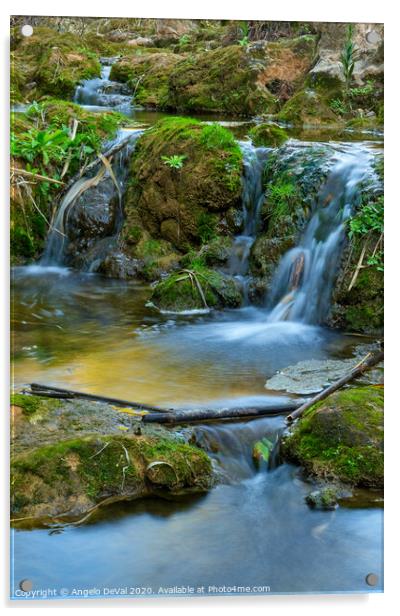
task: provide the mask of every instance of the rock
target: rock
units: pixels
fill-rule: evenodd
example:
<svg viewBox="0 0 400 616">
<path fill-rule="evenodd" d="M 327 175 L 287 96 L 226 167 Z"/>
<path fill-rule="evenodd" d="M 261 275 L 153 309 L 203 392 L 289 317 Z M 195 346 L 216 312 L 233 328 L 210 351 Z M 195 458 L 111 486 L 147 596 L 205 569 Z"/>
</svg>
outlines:
<svg viewBox="0 0 400 616">
<path fill-rule="evenodd" d="M 140 55 L 123 57 L 111 67 L 110 78 L 116 81 L 126 83 L 134 93 L 134 99 L 135 103 L 152 108 L 164 108 L 168 105 L 169 87 L 169 77 L 173 69 L 183 58 L 181 55 L 168 52 L 161 51 L 154 53 L 144 53 Z"/>
<path fill-rule="evenodd" d="M 359 86 L 365 84 L 370 76 L 383 76 L 383 24 L 375 24 L 359 23 L 354 25 L 353 39 L 359 55 L 354 67 L 353 78 Z M 344 78 L 340 60 L 340 56 L 346 40 L 348 24 L 342 23 L 321 23 L 315 26 L 320 34 L 317 52 L 317 61 L 310 72 L 311 82 L 315 78 L 319 79 L 320 77 L 337 79 L 344 82 Z M 370 32 L 375 32 L 377 36 L 371 37 Z"/>
<path fill-rule="evenodd" d="M 150 299 L 153 304 L 161 310 L 171 312 L 181 312 L 193 310 L 207 310 L 211 308 L 236 308 L 241 305 L 242 297 L 240 288 L 236 280 L 232 277 L 204 267 L 195 267 L 192 277 L 185 271 L 172 274 L 157 284 Z"/>
<path fill-rule="evenodd" d="M 81 518 L 94 508 L 112 502 L 152 496 L 164 496 L 168 497 L 195 492 L 205 492 L 211 487 L 213 480 L 211 461 L 203 451 L 185 442 L 174 433 L 160 427 L 152 428 L 138 423 L 141 414 L 121 412 L 107 404 L 84 401 L 65 401 L 18 395 L 13 398 L 13 406 L 22 409 L 17 426 L 13 433 L 11 470 L 12 482 L 11 512 L 14 519 L 29 517 L 29 523 L 41 524 L 54 518 L 71 519 Z"/>
<path fill-rule="evenodd" d="M 264 146 L 265 147 L 278 147 L 290 138 L 289 137 L 284 129 L 276 125 L 272 124 L 263 123 L 255 126 L 249 131 L 249 135 L 253 143 L 256 147 Z"/>
<path fill-rule="evenodd" d="M 355 363 L 354 359 L 348 359 L 346 360 L 308 360 L 299 362 L 293 366 L 281 370 L 271 378 L 267 380 L 265 386 L 267 389 L 305 395 L 318 393 L 350 371 L 354 367 Z"/>
<path fill-rule="evenodd" d="M 287 102 L 278 114 L 277 118 L 282 121 L 304 126 L 317 126 L 327 124 L 340 124 L 341 120 L 335 114 L 329 106 L 329 102 L 328 98 L 323 96 L 318 90 L 308 88 L 298 92 L 291 98 Z"/>
<path fill-rule="evenodd" d="M 170 267 L 176 266 L 176 256 L 201 247 L 219 234 L 219 227 L 223 222 L 226 213 L 232 208 L 239 208 L 241 204 L 242 153 L 231 132 L 217 124 L 205 124 L 189 118 L 169 118 L 161 121 L 139 138 L 131 164 L 131 177 L 125 200 L 125 219 L 122 231 L 126 254 L 135 258 L 147 258 L 147 253 L 157 260 L 161 256 L 165 261 L 170 255 Z M 169 164 L 169 159 L 174 156 L 181 160 L 180 168 L 175 168 Z"/>
<path fill-rule="evenodd" d="M 12 79 L 15 80 L 21 97 L 29 101 L 37 100 L 44 95 L 52 95 L 62 98 L 71 99 L 78 83 L 84 79 L 100 76 L 100 65 L 97 59 L 87 50 L 83 47 L 81 37 L 70 32 L 61 33 L 46 27 L 40 26 L 35 28 L 32 36 L 22 38 L 13 53 L 12 66 Z"/>
<path fill-rule="evenodd" d="M 349 498 L 353 493 L 347 489 L 340 486 L 328 484 L 320 488 L 309 493 L 304 499 L 311 509 L 321 510 L 326 511 L 335 510 L 339 505 L 338 501 L 343 498 Z"/>
<path fill-rule="evenodd" d="M 131 39 L 126 42 L 127 45 L 131 47 L 150 47 L 154 46 L 154 39 L 149 37 L 136 37 L 138 38 Z"/>
<path fill-rule="evenodd" d="M 319 478 L 325 481 L 341 482 L 353 486 L 379 488 L 383 488 L 383 391 L 382 387 L 366 386 L 340 390 L 314 406 L 297 422 L 283 438 L 281 444 L 281 453 L 284 460 L 300 464 L 308 476 Z"/>
</svg>

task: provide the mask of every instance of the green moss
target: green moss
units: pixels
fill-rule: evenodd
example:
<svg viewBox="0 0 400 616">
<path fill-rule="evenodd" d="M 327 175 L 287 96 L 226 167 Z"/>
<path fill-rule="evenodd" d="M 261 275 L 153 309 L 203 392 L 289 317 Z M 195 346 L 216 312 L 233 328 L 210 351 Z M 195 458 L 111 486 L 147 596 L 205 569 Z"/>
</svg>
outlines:
<svg viewBox="0 0 400 616">
<path fill-rule="evenodd" d="M 12 394 L 10 400 L 11 404 L 22 408 L 25 415 L 32 415 L 37 412 L 40 407 L 40 399 L 36 397 L 32 396 L 28 396 L 23 394 Z"/>
<path fill-rule="evenodd" d="M 12 167 L 36 169 L 38 173 L 55 179 L 59 178 L 65 163 L 69 158 L 68 170 L 63 179 L 66 181 L 75 174 L 85 161 L 85 153 L 88 158 L 99 150 L 104 139 L 110 138 L 120 126 L 127 122 L 127 117 L 115 112 L 91 113 L 70 102 L 49 98 L 38 103 L 32 104 L 25 113 L 12 113 L 11 118 L 11 139 Z M 45 218 L 51 218 L 51 209 L 60 186 L 42 181 L 32 181 L 27 185 L 11 184 L 11 209 L 10 232 L 11 258 L 13 263 L 25 262 L 37 257 L 42 250 L 47 232 L 47 224 Z M 59 149 L 43 151 L 37 144 L 36 136 L 46 134 L 55 134 L 59 130 L 65 131 L 62 154 Z M 73 120 L 79 121 L 75 140 L 70 142 L 65 133 Z"/>
<path fill-rule="evenodd" d="M 211 462 L 206 454 L 197 448 L 177 440 L 152 437 L 109 436 L 89 436 L 44 446 L 17 456 L 12 462 L 12 512 L 35 515 L 37 505 L 41 514 L 54 511 L 54 507 L 71 507 L 72 503 L 81 502 L 87 508 L 106 499 L 136 498 L 151 493 L 148 483 L 170 493 L 178 493 L 184 490 L 204 491 L 210 487 L 212 474 Z M 29 489 L 28 485 L 35 485 L 35 491 Z M 58 512 L 67 513 L 68 509 Z"/>
<path fill-rule="evenodd" d="M 97 59 L 91 51 L 83 46 L 81 38 L 71 32 L 65 33 L 56 32 L 48 27 L 35 27 L 34 34 L 30 37 L 24 37 L 14 51 L 14 65 L 16 73 L 18 87 L 22 93 L 23 100 L 33 100 L 44 95 L 53 95 L 64 98 L 71 98 L 77 85 L 81 80 L 93 77 L 100 76 L 100 65 Z M 23 77 L 18 70 L 18 66 L 24 62 L 24 67 Z M 31 83 L 33 87 L 26 87 Z"/>
<path fill-rule="evenodd" d="M 289 137 L 284 129 L 276 125 L 270 124 L 258 124 L 250 130 L 249 135 L 251 137 L 253 144 L 257 147 L 263 146 L 266 147 L 278 147 L 284 143 Z"/>
<path fill-rule="evenodd" d="M 276 99 L 266 88 L 259 87 L 256 82 L 257 78 L 256 72 L 251 64 L 254 59 L 244 48 L 238 45 L 224 47 L 190 56 L 178 63 L 170 74 L 169 85 L 168 107 L 189 112 L 193 111 L 226 112 L 237 115 L 251 115 L 264 112 L 273 112 L 276 108 Z"/>
<path fill-rule="evenodd" d="M 358 486 L 383 487 L 383 389 L 371 386 L 367 387 L 346 389 L 331 395 L 325 400 L 311 407 L 290 433 L 283 441 L 282 450 L 285 458 L 299 463 L 311 474 L 328 479 L 336 479 Z"/>
<path fill-rule="evenodd" d="M 184 254 L 210 240 L 218 233 L 218 226 L 225 211 L 240 204 L 241 195 L 242 155 L 240 148 L 230 131 L 216 123 L 208 124 L 189 118 L 172 117 L 163 119 L 142 135 L 138 141 L 131 163 L 131 177 L 125 200 L 125 217 L 123 237 L 133 258 L 142 258 L 141 243 L 150 239 L 161 240 L 169 243 L 170 252 Z M 172 157 L 185 159 L 181 168 L 172 168 L 165 164 L 165 160 Z M 140 242 L 133 242 L 129 233 L 132 228 L 141 230 Z"/>
<path fill-rule="evenodd" d="M 279 120 L 292 123 L 298 125 L 311 125 L 334 124 L 340 124 L 341 120 L 335 114 L 329 106 L 329 101 L 322 96 L 318 90 L 305 89 L 298 92 L 285 104 L 277 116 Z"/>
<path fill-rule="evenodd" d="M 169 276 L 157 284 L 151 297 L 151 301 L 160 309 L 177 312 L 196 309 L 228 307 L 238 307 L 241 303 L 241 294 L 233 278 L 228 277 L 216 271 L 209 269 L 198 263 L 192 263 L 187 269 Z"/>
<path fill-rule="evenodd" d="M 53 410 L 59 406 L 59 401 L 43 397 L 16 393 L 13 393 L 10 398 L 10 404 L 21 408 L 25 416 L 29 417 L 38 416 L 42 416 L 46 414 L 51 410 Z"/>
</svg>

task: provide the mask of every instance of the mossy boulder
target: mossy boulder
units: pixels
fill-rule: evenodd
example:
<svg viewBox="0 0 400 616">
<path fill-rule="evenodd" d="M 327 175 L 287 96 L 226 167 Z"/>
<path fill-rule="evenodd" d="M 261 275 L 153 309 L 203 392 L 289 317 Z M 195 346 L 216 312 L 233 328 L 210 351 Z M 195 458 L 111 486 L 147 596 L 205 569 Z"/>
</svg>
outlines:
<svg viewBox="0 0 400 616">
<path fill-rule="evenodd" d="M 142 53 L 123 57 L 111 67 L 110 79 L 128 84 L 134 93 L 134 103 L 152 108 L 165 108 L 168 102 L 169 88 L 169 77 L 173 69 L 182 59 L 182 55 L 162 52 L 158 50 L 154 53 Z"/>
<path fill-rule="evenodd" d="M 305 147 L 289 141 L 269 154 L 264 172 L 265 199 L 261 209 L 260 231 L 252 247 L 250 257 L 250 270 L 256 281 L 253 300 L 264 301 L 265 294 L 276 266 L 283 255 L 296 244 L 297 239 L 309 220 L 318 191 L 328 172 L 333 151 L 329 146 L 311 144 Z"/>
<path fill-rule="evenodd" d="M 253 143 L 256 147 L 264 146 L 265 147 L 278 147 L 288 140 L 289 137 L 286 131 L 282 128 L 274 124 L 261 123 L 255 126 L 249 131 L 249 135 Z"/>
<path fill-rule="evenodd" d="M 277 116 L 278 120 L 298 125 L 313 125 L 340 124 L 341 120 L 329 106 L 327 99 L 317 90 L 308 88 L 298 92 L 291 98 L 287 102 L 280 111 Z"/>
<path fill-rule="evenodd" d="M 84 79 L 100 76 L 100 64 L 95 54 L 85 47 L 81 38 L 77 35 L 70 32 L 61 33 L 46 27 L 35 27 L 33 35 L 29 37 L 23 37 L 13 53 L 11 64 L 11 79 L 16 84 L 13 96 L 14 100 L 33 101 L 44 95 L 50 95 L 62 98 L 72 98 L 77 84 Z"/>
<path fill-rule="evenodd" d="M 284 100 L 294 91 L 311 66 L 314 50 L 314 37 L 304 37 L 271 43 L 258 42 L 247 45 L 230 45 L 192 55 L 178 63 L 170 75 L 168 106 L 177 110 L 194 111 L 225 112 L 231 114 L 249 116 L 257 114 L 270 114 L 277 111 L 279 101 Z"/>
<path fill-rule="evenodd" d="M 241 202 L 242 153 L 231 132 L 217 124 L 207 124 L 188 118 L 168 118 L 162 120 L 140 137 L 131 164 L 130 180 L 125 199 L 125 218 L 122 234 L 126 252 L 134 257 L 142 258 L 143 242 L 159 241 L 164 249 L 169 245 L 171 253 L 185 253 L 194 248 L 198 248 L 213 237 L 217 236 L 225 214 L 229 209 L 239 207 Z M 163 256 L 167 256 L 168 251 L 163 250 Z"/>
<path fill-rule="evenodd" d="M 281 452 L 284 459 L 301 465 L 309 476 L 328 481 L 339 481 L 352 486 L 382 488 L 384 476 L 383 457 L 383 391 L 381 387 L 368 386 L 346 389 L 332 394 L 325 400 L 311 407 L 282 440 Z"/>
<path fill-rule="evenodd" d="M 163 311 L 180 312 L 184 311 L 226 307 L 235 308 L 239 307 L 242 301 L 241 291 L 235 279 L 215 270 L 197 266 L 192 269 L 186 269 L 170 275 L 156 285 L 150 300 L 156 307 Z"/>
<path fill-rule="evenodd" d="M 185 442 L 180 435 L 160 427 L 147 426 L 140 421 L 141 413 L 131 409 L 119 409 L 106 404 L 78 400 L 70 402 L 13 394 L 11 410 L 12 414 L 11 507 L 13 519 L 28 518 L 21 523 L 40 524 L 53 518 L 76 519 L 112 502 L 154 496 L 170 498 L 184 494 L 207 491 L 213 483 L 212 463 L 205 452 Z"/>
<path fill-rule="evenodd" d="M 81 153 L 84 145 L 89 156 L 101 148 L 102 141 L 112 136 L 120 126 L 127 122 L 127 118 L 115 112 L 91 113 L 70 102 L 49 98 L 29 107 L 25 113 L 11 113 L 11 136 L 12 140 L 11 153 L 11 168 L 24 171 L 28 165 L 37 169 L 39 174 L 55 179 L 59 178 L 64 165 L 70 156 L 70 161 L 63 179 L 65 182 L 78 171 L 78 167 L 82 164 Z M 18 171 L 14 171 L 11 186 L 10 215 L 10 231 L 11 259 L 14 264 L 23 263 L 38 257 L 42 250 L 48 229 L 47 221 L 51 216 L 51 208 L 58 192 L 64 186 L 30 178 L 28 183 L 17 182 L 19 176 Z M 35 146 L 31 145 L 37 135 L 53 136 L 59 131 L 68 132 L 74 120 L 79 121 L 75 141 L 67 145 L 68 138 L 64 142 L 64 152 L 49 148 L 44 150 L 39 148 L 39 143 Z"/>
<path fill-rule="evenodd" d="M 242 116 L 249 116 L 262 113 L 273 113 L 276 109 L 276 99 L 263 84 L 258 83 L 260 68 L 257 53 L 238 45 L 233 45 L 217 49 L 190 56 L 176 65 L 170 76 L 169 87 L 168 107 L 180 111 L 191 112 L 195 111 L 222 112 Z"/>
</svg>

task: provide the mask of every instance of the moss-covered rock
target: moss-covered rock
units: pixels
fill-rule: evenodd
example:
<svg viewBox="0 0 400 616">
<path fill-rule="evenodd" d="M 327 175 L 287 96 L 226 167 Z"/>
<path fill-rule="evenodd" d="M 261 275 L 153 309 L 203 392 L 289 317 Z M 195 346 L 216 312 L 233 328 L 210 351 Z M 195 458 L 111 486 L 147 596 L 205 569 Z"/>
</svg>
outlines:
<svg viewBox="0 0 400 616">
<path fill-rule="evenodd" d="M 246 116 L 263 113 L 273 113 L 276 109 L 276 100 L 266 87 L 258 83 L 260 68 L 257 62 L 257 53 L 237 45 L 233 45 L 190 56 L 176 65 L 170 76 L 169 89 L 168 107 L 189 113 L 194 111 L 225 112 L 230 114 Z"/>
<path fill-rule="evenodd" d="M 127 118 L 115 112 L 91 113 L 70 102 L 49 98 L 37 104 L 30 106 L 25 113 L 11 113 L 11 120 L 11 168 L 23 171 L 29 166 L 37 169 L 39 174 L 54 179 L 60 178 L 61 171 L 69 158 L 69 164 L 63 179 L 65 182 L 77 172 L 80 165 L 84 162 L 82 156 L 84 147 L 88 156 L 100 149 L 103 140 L 111 137 L 122 124 L 126 123 Z M 17 180 L 27 178 L 14 170 L 11 184 L 10 227 L 11 259 L 13 263 L 22 263 L 38 257 L 43 247 L 48 228 L 48 221 L 51 215 L 51 209 L 58 191 L 64 186 L 29 177 L 29 183 Z M 66 136 L 61 149 L 51 148 L 51 141 L 42 147 L 35 137 L 56 135 L 58 131 L 68 132 L 74 120 L 79 121 L 75 141 L 69 144 Z"/>
<path fill-rule="evenodd" d="M 80 517 L 112 502 L 151 496 L 174 496 L 195 492 L 205 492 L 211 487 L 213 480 L 211 462 L 205 452 L 185 442 L 178 434 L 159 427 L 148 426 L 139 422 L 140 414 L 133 409 L 118 409 L 108 405 L 85 401 L 68 402 L 18 394 L 13 394 L 11 410 L 12 414 L 11 509 L 13 519 L 28 518 L 29 523 L 41 523 L 56 516 L 64 519 Z"/>
<path fill-rule="evenodd" d="M 249 132 L 249 136 L 251 137 L 253 144 L 257 147 L 263 146 L 266 147 L 278 147 L 284 143 L 289 137 L 286 131 L 282 128 L 276 125 L 264 123 L 254 126 Z"/>
<path fill-rule="evenodd" d="M 155 286 L 151 299 L 152 303 L 161 310 L 174 312 L 225 307 L 235 308 L 240 306 L 242 299 L 241 292 L 234 278 L 204 267 L 197 266 L 191 269 L 186 269 L 170 275 Z"/>
<path fill-rule="evenodd" d="M 334 393 L 325 400 L 313 406 L 306 413 L 282 440 L 281 453 L 286 460 L 300 464 L 310 476 L 330 481 L 340 481 L 355 486 L 362 486 L 379 488 L 383 487 L 383 391 L 381 387 L 367 386 L 369 387 L 350 388 Z"/>
<path fill-rule="evenodd" d="M 340 124 L 341 120 L 333 111 L 329 106 L 327 99 L 316 89 L 305 89 L 296 93 L 283 107 L 277 116 L 279 120 L 299 125 L 313 125 L 336 124 Z"/>
<path fill-rule="evenodd" d="M 310 217 L 317 192 L 328 172 L 329 164 L 333 151 L 327 146 L 311 144 L 307 147 L 300 147 L 294 142 L 288 142 L 269 154 L 264 172 L 265 200 L 261 210 L 260 231 L 252 247 L 250 257 L 250 271 L 257 281 L 254 287 L 254 301 L 263 300 L 274 270 L 283 255 L 296 244 L 297 239 Z"/>
<path fill-rule="evenodd" d="M 16 84 L 13 96 L 14 100 L 24 100 L 29 101 L 36 100 L 44 95 L 51 95 L 66 98 L 72 98 L 77 84 L 83 79 L 100 76 L 100 64 L 94 53 L 85 47 L 81 37 L 70 32 L 61 33 L 46 27 L 35 27 L 32 37 L 23 37 L 14 51 L 11 63 L 11 79 Z"/>
<path fill-rule="evenodd" d="M 231 132 L 217 124 L 205 124 L 189 118 L 169 118 L 161 121 L 140 137 L 132 160 L 130 180 L 125 200 L 125 218 L 122 234 L 126 252 L 134 257 L 142 258 L 144 250 L 149 242 L 157 242 L 157 248 L 162 248 L 162 256 L 167 258 L 168 246 L 171 253 L 185 253 L 207 242 L 218 234 L 218 228 L 227 210 L 240 205 L 241 191 L 242 153 Z"/>
<path fill-rule="evenodd" d="M 165 108 L 168 102 L 169 88 L 169 77 L 173 69 L 182 59 L 181 55 L 163 52 L 156 50 L 156 53 L 143 53 L 123 57 L 112 66 L 110 77 L 113 80 L 125 83 L 129 85 L 134 93 L 134 103 L 152 108 Z"/>
</svg>

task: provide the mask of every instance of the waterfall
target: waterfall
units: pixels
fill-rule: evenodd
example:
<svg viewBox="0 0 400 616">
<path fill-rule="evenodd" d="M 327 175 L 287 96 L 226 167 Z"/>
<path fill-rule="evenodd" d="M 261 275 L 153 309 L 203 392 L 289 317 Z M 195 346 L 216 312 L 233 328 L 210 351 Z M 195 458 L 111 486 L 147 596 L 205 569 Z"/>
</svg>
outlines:
<svg viewBox="0 0 400 616">
<path fill-rule="evenodd" d="M 339 266 L 346 235 L 345 226 L 347 221 L 360 198 L 360 184 L 368 175 L 373 176 L 372 166 L 373 152 L 364 146 L 342 144 L 335 152 L 334 160 L 326 181 L 317 195 L 311 217 L 297 246 L 286 253 L 282 258 L 274 274 L 267 303 L 270 310 L 268 320 L 272 322 L 289 320 L 312 324 L 322 323 L 329 311 L 332 291 Z"/>
<path fill-rule="evenodd" d="M 264 200 L 263 173 L 268 153 L 271 148 L 261 147 L 255 147 L 250 141 L 239 142 L 243 155 L 243 165 L 244 169 L 242 181 L 243 186 L 242 193 L 242 203 L 243 229 L 241 234 L 237 235 L 234 241 L 231 254 L 228 265 L 230 274 L 236 277 L 239 281 L 242 287 L 245 302 L 247 303 L 248 295 L 248 267 L 251 248 L 255 240 L 257 233 L 261 206 Z"/>
<path fill-rule="evenodd" d="M 75 93 L 74 102 L 87 107 L 109 107 L 124 113 L 130 114 L 131 110 L 132 93 L 129 87 L 125 84 L 109 80 L 112 65 L 118 58 L 114 58 L 100 58 L 101 67 L 101 77 L 92 79 L 85 80 L 77 86 Z"/>
<path fill-rule="evenodd" d="M 90 172 L 76 180 L 62 198 L 49 232 L 44 252 L 39 264 L 43 266 L 65 265 L 68 260 L 68 250 L 74 226 L 71 221 L 71 216 L 77 208 L 82 210 L 82 218 L 86 214 L 89 219 L 92 213 L 92 219 L 97 216 L 104 229 L 104 233 L 92 233 L 91 247 L 105 239 L 113 239 L 120 229 L 123 217 L 122 206 L 122 199 L 125 189 L 129 168 L 129 160 L 138 138 L 143 131 L 139 130 L 120 129 L 113 140 L 105 144 L 103 150 L 108 151 L 120 144 L 122 146 L 112 158 L 112 175 L 109 169 L 104 168 L 103 172 L 99 174 L 100 163 Z M 76 223 L 75 237 L 79 239 L 79 233 L 84 233 Z M 110 220 L 109 227 L 105 227 L 104 220 L 106 214 Z M 112 209 L 112 215 L 104 211 L 104 208 Z M 80 238 L 83 246 L 85 247 L 84 238 Z"/>
</svg>

